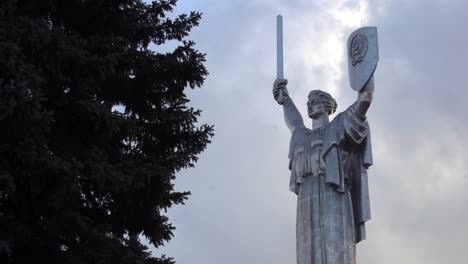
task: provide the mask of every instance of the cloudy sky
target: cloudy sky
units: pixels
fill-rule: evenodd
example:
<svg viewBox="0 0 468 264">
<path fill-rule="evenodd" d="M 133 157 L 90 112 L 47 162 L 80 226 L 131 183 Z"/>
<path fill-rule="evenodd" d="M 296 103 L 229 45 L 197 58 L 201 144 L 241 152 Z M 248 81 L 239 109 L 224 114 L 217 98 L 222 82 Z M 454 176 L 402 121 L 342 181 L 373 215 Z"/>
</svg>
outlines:
<svg viewBox="0 0 468 264">
<path fill-rule="evenodd" d="M 305 117 L 308 90 L 321 89 L 332 93 L 338 102 L 338 112 L 342 111 L 356 99 L 357 93 L 349 87 L 345 54 L 345 43 L 350 33 L 361 26 L 372 25 L 378 27 L 380 60 L 375 76 L 376 92 L 368 117 L 373 133 L 374 166 L 369 169 L 372 219 L 368 224 L 368 238 L 357 246 L 358 264 L 414 264 L 467 263 L 468 215 L 467 173 L 468 165 L 468 34 L 468 1 L 444 0 L 180 0 L 176 13 L 194 10 L 204 12 L 200 26 L 193 30 L 191 37 L 197 44 L 196 48 L 208 55 L 206 65 L 210 73 L 203 88 L 188 92 L 193 106 L 203 110 L 202 122 L 215 125 L 215 137 L 194 168 L 177 174 L 176 189 L 193 193 L 185 205 L 170 209 L 168 215 L 176 227 L 175 236 L 165 247 L 153 250 L 155 255 L 165 254 L 174 257 L 178 264 L 192 263 L 217 264 L 295 263 L 295 227 L 296 195 L 288 191 L 289 174 L 287 154 L 290 134 L 283 121 L 282 110 L 272 98 L 271 88 L 276 72 L 275 16 L 282 13 L 284 20 L 285 76 L 291 96 Z"/>
</svg>

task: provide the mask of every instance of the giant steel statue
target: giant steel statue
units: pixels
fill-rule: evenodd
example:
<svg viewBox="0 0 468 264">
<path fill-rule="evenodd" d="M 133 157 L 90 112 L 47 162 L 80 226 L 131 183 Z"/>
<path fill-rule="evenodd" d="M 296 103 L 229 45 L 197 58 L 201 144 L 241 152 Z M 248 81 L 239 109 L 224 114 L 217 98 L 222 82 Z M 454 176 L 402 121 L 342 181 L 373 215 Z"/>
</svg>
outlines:
<svg viewBox="0 0 468 264">
<path fill-rule="evenodd" d="M 308 115 L 312 120 L 312 129 L 306 127 L 302 117 L 288 93 L 286 86 L 287 82 L 283 77 L 282 60 L 282 19 L 278 17 L 278 75 L 273 86 L 273 97 L 283 108 L 285 121 L 292 134 L 289 147 L 290 190 L 298 195 L 297 206 L 296 243 L 298 264 L 356 264 L 355 252 L 356 244 L 365 238 L 365 222 L 370 219 L 369 194 L 367 180 L 367 170 L 372 164 L 370 129 L 366 116 L 374 95 L 374 73 L 378 60 L 377 32 L 375 27 L 364 27 L 353 32 L 348 41 L 348 62 L 351 87 L 358 92 L 357 100 L 350 106 L 330 121 L 329 116 L 337 110 L 337 103 L 329 93 L 319 90 L 312 90 L 308 96 L 307 109 Z"/>
</svg>

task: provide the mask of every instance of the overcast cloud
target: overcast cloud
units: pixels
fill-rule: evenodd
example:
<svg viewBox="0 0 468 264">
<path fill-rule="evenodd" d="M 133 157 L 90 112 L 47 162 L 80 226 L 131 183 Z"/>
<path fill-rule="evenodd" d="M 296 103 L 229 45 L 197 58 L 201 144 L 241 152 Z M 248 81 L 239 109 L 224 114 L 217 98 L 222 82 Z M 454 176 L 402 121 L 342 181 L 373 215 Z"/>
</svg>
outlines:
<svg viewBox="0 0 468 264">
<path fill-rule="evenodd" d="M 169 210 L 168 215 L 176 227 L 175 236 L 164 248 L 153 250 L 156 255 L 164 254 L 174 257 L 178 264 L 222 264 L 295 263 L 295 229 L 296 195 L 288 191 L 289 174 L 287 156 L 290 133 L 284 124 L 281 107 L 272 99 L 271 90 L 276 71 L 275 15 L 282 14 L 284 18 L 285 75 L 290 93 L 306 119 L 306 98 L 309 90 L 320 89 L 330 92 L 338 102 L 338 112 L 342 111 L 356 99 L 357 93 L 349 87 L 345 57 L 345 44 L 350 33 L 361 26 L 374 25 L 378 27 L 380 62 L 375 75 L 376 93 L 368 117 L 373 133 L 374 166 L 369 169 L 372 219 L 368 224 L 367 240 L 358 244 L 358 264 L 441 264 L 467 264 L 468 212 L 467 178 L 468 126 L 468 48 L 468 1 L 414 0 L 347 1 L 343 0 L 233 0 L 181 0 L 175 12 L 200 11 L 204 13 L 201 23 L 191 34 L 200 51 L 207 53 L 207 67 L 210 73 L 203 88 L 189 93 L 193 106 L 203 110 L 201 122 L 215 124 L 215 137 L 194 168 L 177 174 L 176 190 L 190 190 L 192 194 L 186 204 Z"/>
</svg>

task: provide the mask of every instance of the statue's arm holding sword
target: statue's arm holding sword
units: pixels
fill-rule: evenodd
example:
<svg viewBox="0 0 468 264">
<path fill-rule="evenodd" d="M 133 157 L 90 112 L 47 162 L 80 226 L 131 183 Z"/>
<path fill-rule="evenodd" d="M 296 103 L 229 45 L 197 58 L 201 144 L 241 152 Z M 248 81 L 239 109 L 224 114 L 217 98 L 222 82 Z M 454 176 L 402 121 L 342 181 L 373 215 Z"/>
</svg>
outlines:
<svg viewBox="0 0 468 264">
<path fill-rule="evenodd" d="M 282 16 L 278 14 L 277 19 L 277 78 L 273 85 L 273 95 L 278 104 L 283 105 L 284 115 L 285 121 L 288 128 L 293 132 L 296 127 L 304 127 L 304 123 L 301 115 L 291 98 L 289 96 L 287 88 L 286 89 L 287 81 L 283 75 L 283 39 L 282 20 Z"/>
</svg>

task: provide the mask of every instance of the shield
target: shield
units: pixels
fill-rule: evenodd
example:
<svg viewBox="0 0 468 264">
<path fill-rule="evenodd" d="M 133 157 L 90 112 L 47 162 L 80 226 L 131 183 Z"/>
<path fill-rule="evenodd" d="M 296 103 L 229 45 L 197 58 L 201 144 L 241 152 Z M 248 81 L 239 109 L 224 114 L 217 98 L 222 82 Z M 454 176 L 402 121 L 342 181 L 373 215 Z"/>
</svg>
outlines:
<svg viewBox="0 0 468 264">
<path fill-rule="evenodd" d="M 363 27 L 353 32 L 350 36 L 347 42 L 348 67 L 349 73 L 349 80 L 353 90 L 360 91 L 372 76 L 377 66 L 379 58 L 378 52 L 377 27 Z"/>
</svg>

